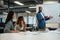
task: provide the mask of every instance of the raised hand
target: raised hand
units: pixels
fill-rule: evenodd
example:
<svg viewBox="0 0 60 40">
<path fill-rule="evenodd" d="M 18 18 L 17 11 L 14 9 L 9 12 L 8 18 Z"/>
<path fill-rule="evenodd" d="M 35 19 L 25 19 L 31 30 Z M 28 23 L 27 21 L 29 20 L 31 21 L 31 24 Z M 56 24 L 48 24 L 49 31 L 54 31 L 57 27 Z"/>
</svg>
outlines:
<svg viewBox="0 0 60 40">
<path fill-rule="evenodd" d="M 54 18 L 52 17 L 54 16 L 49 16 L 50 19 Z"/>
</svg>

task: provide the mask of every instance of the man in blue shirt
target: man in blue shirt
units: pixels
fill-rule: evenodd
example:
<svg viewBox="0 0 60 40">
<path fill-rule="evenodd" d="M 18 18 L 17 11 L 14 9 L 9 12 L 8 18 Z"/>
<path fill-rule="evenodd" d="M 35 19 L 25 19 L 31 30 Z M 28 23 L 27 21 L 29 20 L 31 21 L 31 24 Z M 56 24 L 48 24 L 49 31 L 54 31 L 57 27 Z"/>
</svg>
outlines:
<svg viewBox="0 0 60 40">
<path fill-rule="evenodd" d="M 44 15 L 42 11 L 42 7 L 39 7 L 39 10 L 37 14 L 36 15 L 38 23 L 38 29 L 44 29 L 45 31 L 46 26 L 46 22 L 45 21 L 50 19 L 54 17 L 50 16 L 49 17 Z"/>
</svg>

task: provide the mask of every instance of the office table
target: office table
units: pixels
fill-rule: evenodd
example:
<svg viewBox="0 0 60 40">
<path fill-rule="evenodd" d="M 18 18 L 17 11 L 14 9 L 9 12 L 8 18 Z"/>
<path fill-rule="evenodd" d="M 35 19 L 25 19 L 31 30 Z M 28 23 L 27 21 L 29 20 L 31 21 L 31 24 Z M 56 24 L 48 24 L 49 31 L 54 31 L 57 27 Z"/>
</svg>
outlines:
<svg viewBox="0 0 60 40">
<path fill-rule="evenodd" d="M 29 32 L 25 32 L 13 33 L 6 33 L 0 34 L 0 40 L 60 40 L 60 31 L 51 31 L 45 32 L 39 31 L 35 32 L 31 32 L 27 31 Z"/>
</svg>

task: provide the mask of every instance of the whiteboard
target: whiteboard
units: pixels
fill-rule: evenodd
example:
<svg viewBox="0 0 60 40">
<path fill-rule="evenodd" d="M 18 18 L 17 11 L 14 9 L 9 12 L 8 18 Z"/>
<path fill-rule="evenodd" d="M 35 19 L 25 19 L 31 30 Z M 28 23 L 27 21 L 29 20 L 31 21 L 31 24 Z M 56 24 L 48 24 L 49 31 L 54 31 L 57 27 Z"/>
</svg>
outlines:
<svg viewBox="0 0 60 40">
<path fill-rule="evenodd" d="M 60 16 L 59 18 L 60 10 L 60 4 L 58 3 L 56 4 L 45 4 L 37 5 L 36 8 L 36 14 L 38 11 L 38 9 L 40 5 L 43 9 L 43 13 L 47 16 L 53 16 L 53 19 L 52 19 L 45 22 L 49 22 L 60 23 Z"/>
</svg>

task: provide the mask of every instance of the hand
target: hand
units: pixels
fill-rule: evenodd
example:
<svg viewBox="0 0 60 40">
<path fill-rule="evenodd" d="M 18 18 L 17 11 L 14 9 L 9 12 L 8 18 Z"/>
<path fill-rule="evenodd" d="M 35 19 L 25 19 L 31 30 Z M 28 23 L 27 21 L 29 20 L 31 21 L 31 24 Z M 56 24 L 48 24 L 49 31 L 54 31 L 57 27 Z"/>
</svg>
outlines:
<svg viewBox="0 0 60 40">
<path fill-rule="evenodd" d="M 50 19 L 54 18 L 52 17 L 54 16 L 49 16 Z"/>
<path fill-rule="evenodd" d="M 19 30 L 15 30 L 15 33 L 21 32 Z"/>
<path fill-rule="evenodd" d="M 43 16 L 46 18 L 48 18 L 48 16 Z"/>
</svg>

